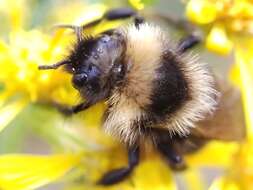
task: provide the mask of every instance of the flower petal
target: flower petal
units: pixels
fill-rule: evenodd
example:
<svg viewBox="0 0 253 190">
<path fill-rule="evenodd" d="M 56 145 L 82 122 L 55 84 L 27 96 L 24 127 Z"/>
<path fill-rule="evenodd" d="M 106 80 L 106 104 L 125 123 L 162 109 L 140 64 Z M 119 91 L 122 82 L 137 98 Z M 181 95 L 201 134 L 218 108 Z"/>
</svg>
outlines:
<svg viewBox="0 0 253 190">
<path fill-rule="evenodd" d="M 7 190 L 12 190 L 33 189 L 49 183 L 57 179 L 62 176 L 72 168 L 79 163 L 81 158 L 81 154 L 72 155 L 70 154 L 64 154 L 60 155 L 45 156 L 23 155 L 6 155 L 0 156 L 0 189 Z"/>
<path fill-rule="evenodd" d="M 27 101 L 23 100 L 20 100 L 13 102 L 5 106 L 0 109 L 0 132 L 17 116 L 23 109 L 27 104 Z"/>
<path fill-rule="evenodd" d="M 211 2 L 202 0 L 190 0 L 187 4 L 186 10 L 186 14 L 189 19 L 194 22 L 198 24 L 207 24 L 215 20 L 217 15 L 217 12 L 215 4 Z"/>
<path fill-rule="evenodd" d="M 222 25 L 218 24 L 213 26 L 208 36 L 207 35 L 206 43 L 206 47 L 210 50 L 217 53 L 224 55 L 226 55 L 230 53 L 232 49 L 233 45 L 232 40 L 231 42 L 227 35 L 225 29 Z"/>
<path fill-rule="evenodd" d="M 201 173 L 202 172 L 193 168 L 190 168 L 186 170 L 183 173 L 183 175 L 187 184 L 188 189 L 193 190 L 201 190 L 205 189 L 205 186 Z"/>
<path fill-rule="evenodd" d="M 249 52 L 244 49 L 237 49 L 236 52 L 236 63 L 240 73 L 241 87 L 242 95 L 244 106 L 246 123 L 247 127 L 247 134 L 250 139 L 253 140 L 253 69 L 252 62 L 253 56 L 251 50 Z"/>
<path fill-rule="evenodd" d="M 133 177 L 133 181 L 135 189 L 140 189 L 151 190 L 155 189 L 156 190 L 166 190 L 168 189 L 173 190 L 177 190 L 176 185 L 174 180 L 173 179 L 172 174 L 169 169 L 167 165 L 164 163 L 158 158 L 154 158 L 154 159 L 143 162 L 136 169 L 135 173 Z"/>
<path fill-rule="evenodd" d="M 224 143 L 217 141 L 212 141 L 206 145 L 200 150 L 199 150 L 197 154 L 188 155 L 186 158 L 187 163 L 193 167 L 210 166 L 216 166 L 227 167 L 231 165 L 232 159 L 234 154 L 238 151 L 239 145 L 238 143 L 232 142 L 228 142 Z M 212 155 L 222 155 L 218 160 L 216 156 Z"/>
<path fill-rule="evenodd" d="M 216 179 L 215 180 L 209 188 L 209 190 L 240 190 L 241 188 L 233 181 L 227 180 L 226 178 L 222 177 Z"/>
</svg>

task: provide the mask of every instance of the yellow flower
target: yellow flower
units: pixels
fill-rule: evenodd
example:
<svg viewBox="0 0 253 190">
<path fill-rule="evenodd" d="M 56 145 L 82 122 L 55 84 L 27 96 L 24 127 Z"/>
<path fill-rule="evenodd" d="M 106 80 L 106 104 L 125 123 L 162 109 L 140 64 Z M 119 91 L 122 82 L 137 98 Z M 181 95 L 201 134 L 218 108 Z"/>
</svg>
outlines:
<svg viewBox="0 0 253 190">
<path fill-rule="evenodd" d="M 189 20 L 206 28 L 208 32 L 211 31 L 208 36 L 206 44 L 208 49 L 217 53 L 223 54 L 227 54 L 231 52 L 233 45 L 231 38 L 235 36 L 253 34 L 253 15 L 252 11 L 253 9 L 253 5 L 252 1 L 248 0 L 190 0 L 187 4 L 186 10 L 186 14 Z"/>
<path fill-rule="evenodd" d="M 11 33 L 9 40 L 9 44 L 6 44 L 6 49 L 0 56 L 0 65 L 2 68 L 0 72 L 0 82 L 4 84 L 5 92 L 9 92 L 14 95 L 15 94 L 20 94 L 28 99 L 33 102 L 37 101 L 40 99 L 44 100 L 48 100 L 53 99 L 53 95 L 60 87 L 64 86 L 68 83 L 68 79 L 67 75 L 59 71 L 51 72 L 42 72 L 38 70 L 38 65 L 44 64 L 48 64 L 56 62 L 60 60 L 64 52 L 64 46 L 66 49 L 66 44 L 69 43 L 70 39 L 62 34 L 58 32 L 55 36 L 51 37 L 48 35 L 46 35 L 37 30 L 33 30 L 31 31 L 22 31 Z M 56 79 L 52 80 L 52 77 Z M 13 80 L 8 80 L 11 78 Z"/>
<path fill-rule="evenodd" d="M 72 103 L 75 99 L 73 98 L 75 93 L 69 83 L 69 76 L 60 71 L 50 72 L 42 72 L 38 70 L 38 65 L 47 63 L 49 64 L 58 61 L 61 57 L 65 50 L 64 48 L 70 39 L 67 36 L 63 37 L 63 33 L 59 32 L 54 36 L 46 35 L 37 30 L 28 31 L 23 31 L 19 30 L 19 32 L 14 32 L 10 34 L 9 43 L 1 41 L 0 56 L 0 67 L 2 68 L 0 72 L 0 83 L 4 86 L 4 90 L 0 92 L 1 99 L 0 100 L 1 107 L 0 108 L 0 117 L 6 122 L 0 122 L 0 129 L 3 129 L 8 123 L 8 121 L 20 112 L 26 103 L 39 101 L 43 102 L 60 101 L 67 103 Z M 9 99 L 15 96 L 16 98 L 14 102 L 9 102 Z M 72 98 L 69 97 L 72 93 Z"/>
</svg>

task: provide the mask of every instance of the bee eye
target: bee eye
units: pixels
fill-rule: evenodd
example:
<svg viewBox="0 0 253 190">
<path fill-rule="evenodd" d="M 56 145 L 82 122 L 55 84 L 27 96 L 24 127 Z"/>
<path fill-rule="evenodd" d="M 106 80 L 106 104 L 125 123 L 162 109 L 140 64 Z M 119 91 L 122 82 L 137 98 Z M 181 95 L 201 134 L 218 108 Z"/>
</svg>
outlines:
<svg viewBox="0 0 253 190">
<path fill-rule="evenodd" d="M 77 70 L 73 67 L 72 66 L 71 70 L 74 74 L 76 71 Z"/>
<path fill-rule="evenodd" d="M 72 80 L 73 83 L 76 88 L 79 88 L 83 86 L 87 81 L 88 77 L 86 73 L 84 73 L 75 75 L 74 76 Z"/>
</svg>

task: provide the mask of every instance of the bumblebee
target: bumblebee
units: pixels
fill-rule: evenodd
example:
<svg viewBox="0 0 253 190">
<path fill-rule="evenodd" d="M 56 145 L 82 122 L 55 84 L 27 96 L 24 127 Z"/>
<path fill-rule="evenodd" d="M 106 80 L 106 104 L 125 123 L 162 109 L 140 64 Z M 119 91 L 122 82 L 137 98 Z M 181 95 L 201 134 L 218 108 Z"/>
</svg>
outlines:
<svg viewBox="0 0 253 190">
<path fill-rule="evenodd" d="M 125 8 L 111 10 L 104 14 L 103 18 L 94 21 L 83 26 L 62 25 L 61 27 L 71 28 L 76 32 L 78 40 L 73 49 L 65 59 L 53 65 L 42 65 L 38 69 L 56 69 L 62 65 L 72 76 L 73 87 L 77 89 L 85 101 L 78 105 L 69 108 L 57 105 L 59 109 L 68 115 L 80 112 L 102 101 L 107 101 L 107 107 L 103 119 L 103 127 L 105 131 L 126 145 L 128 152 L 128 166 L 110 171 L 99 180 L 99 184 L 106 185 L 114 184 L 128 177 L 139 162 L 140 147 L 147 142 L 152 142 L 155 148 L 160 152 L 173 168 L 181 168 L 183 161 L 184 150 L 193 143 L 202 144 L 204 135 L 196 124 L 211 116 L 218 104 L 219 94 L 215 87 L 215 80 L 205 64 L 201 63 L 195 56 L 189 55 L 186 51 L 199 42 L 198 38 L 193 35 L 188 36 L 176 44 L 172 42 L 166 31 L 155 25 L 147 22 L 131 9 Z M 130 17 L 134 17 L 134 23 L 104 32 L 96 36 L 86 36 L 83 32 L 86 28 L 96 25 L 104 19 L 112 20 Z"/>
</svg>

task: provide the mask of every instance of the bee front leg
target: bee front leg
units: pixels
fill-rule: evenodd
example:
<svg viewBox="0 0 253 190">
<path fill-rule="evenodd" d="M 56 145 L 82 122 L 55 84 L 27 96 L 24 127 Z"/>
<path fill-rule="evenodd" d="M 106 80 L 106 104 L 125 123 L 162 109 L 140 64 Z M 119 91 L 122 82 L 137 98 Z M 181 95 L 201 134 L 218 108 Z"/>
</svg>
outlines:
<svg viewBox="0 0 253 190">
<path fill-rule="evenodd" d="M 89 102 L 84 102 L 77 105 L 72 106 L 68 106 L 63 104 L 59 104 L 59 103 L 54 102 L 50 104 L 53 105 L 56 109 L 62 113 L 67 116 L 71 116 L 72 115 L 80 112 L 86 110 L 84 109 L 88 109 L 92 104 Z"/>
<path fill-rule="evenodd" d="M 110 171 L 103 176 L 98 182 L 99 185 L 110 185 L 115 184 L 120 182 L 130 175 L 135 167 L 138 165 L 139 161 L 139 147 L 135 148 L 130 148 L 128 151 L 128 166 L 126 167 L 124 167 Z"/>
</svg>

